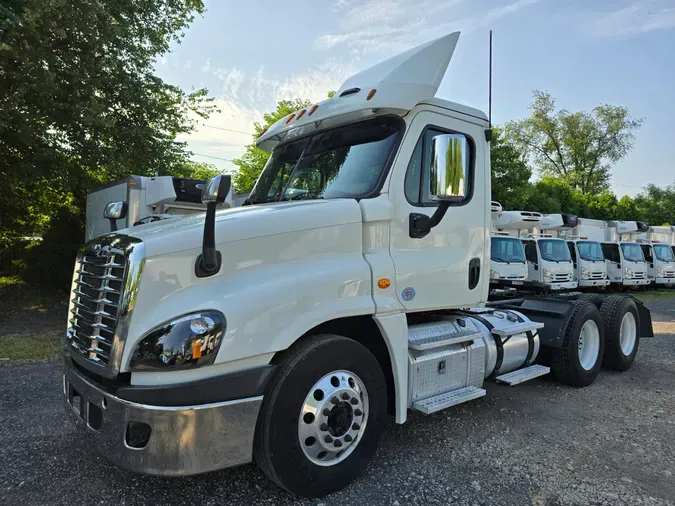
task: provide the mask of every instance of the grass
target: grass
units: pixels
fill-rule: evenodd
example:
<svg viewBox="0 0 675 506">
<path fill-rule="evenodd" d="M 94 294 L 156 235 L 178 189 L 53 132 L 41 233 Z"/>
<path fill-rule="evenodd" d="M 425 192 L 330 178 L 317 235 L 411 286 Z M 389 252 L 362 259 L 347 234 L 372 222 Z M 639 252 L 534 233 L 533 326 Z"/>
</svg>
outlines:
<svg viewBox="0 0 675 506">
<path fill-rule="evenodd" d="M 62 352 L 62 337 L 56 332 L 47 332 L 49 333 L 33 334 L 8 335 L 0 337 L 0 365 L 4 365 L 19 362 L 44 360 L 53 358 L 59 356 Z"/>
<path fill-rule="evenodd" d="M 646 292 L 630 292 L 634 297 L 643 302 L 662 299 L 666 298 L 675 297 L 675 289 L 668 290 L 653 290 Z"/>
</svg>

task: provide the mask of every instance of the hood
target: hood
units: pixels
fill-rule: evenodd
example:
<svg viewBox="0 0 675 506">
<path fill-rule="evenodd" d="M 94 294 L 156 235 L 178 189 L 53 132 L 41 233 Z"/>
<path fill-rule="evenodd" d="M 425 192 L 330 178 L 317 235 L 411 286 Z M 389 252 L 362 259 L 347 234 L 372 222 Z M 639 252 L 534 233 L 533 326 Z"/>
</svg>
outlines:
<svg viewBox="0 0 675 506">
<path fill-rule="evenodd" d="M 288 202 L 240 207 L 218 211 L 216 215 L 216 245 L 259 237 L 360 222 L 362 221 L 359 203 L 353 199 L 330 199 L 296 202 Z M 124 229 L 117 232 L 141 239 L 144 243 L 147 258 L 175 252 L 201 248 L 203 235 L 205 214 L 201 213 L 179 218 L 161 221 Z"/>
</svg>

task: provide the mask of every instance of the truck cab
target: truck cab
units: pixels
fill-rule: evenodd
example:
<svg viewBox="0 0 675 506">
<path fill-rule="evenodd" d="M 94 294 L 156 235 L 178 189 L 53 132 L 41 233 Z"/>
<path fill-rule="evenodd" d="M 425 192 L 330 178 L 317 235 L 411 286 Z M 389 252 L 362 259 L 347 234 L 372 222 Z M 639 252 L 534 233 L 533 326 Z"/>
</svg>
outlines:
<svg viewBox="0 0 675 506">
<path fill-rule="evenodd" d="M 580 288 L 594 288 L 605 287 L 610 284 L 607 271 L 607 267 L 601 244 L 595 241 L 591 241 L 586 238 L 576 238 L 574 239 L 567 239 L 567 243 L 574 267 L 575 278 Z"/>
<path fill-rule="evenodd" d="M 528 264 L 528 279 L 540 282 L 548 286 L 552 290 L 571 290 L 577 288 L 578 284 L 574 279 L 574 269 L 571 255 L 565 240 L 546 234 L 540 236 L 532 236 L 526 239 L 522 239 Z"/>
<path fill-rule="evenodd" d="M 648 266 L 648 274 L 651 282 L 657 285 L 675 286 L 675 261 L 671 246 L 667 244 L 655 243 L 654 242 L 646 243 L 641 242 L 640 246 Z"/>
<path fill-rule="evenodd" d="M 497 232 L 492 234 L 491 239 L 491 260 L 490 283 L 499 286 L 521 286 L 524 282 L 528 280 L 528 268 L 522 241 L 503 232 Z"/>
</svg>

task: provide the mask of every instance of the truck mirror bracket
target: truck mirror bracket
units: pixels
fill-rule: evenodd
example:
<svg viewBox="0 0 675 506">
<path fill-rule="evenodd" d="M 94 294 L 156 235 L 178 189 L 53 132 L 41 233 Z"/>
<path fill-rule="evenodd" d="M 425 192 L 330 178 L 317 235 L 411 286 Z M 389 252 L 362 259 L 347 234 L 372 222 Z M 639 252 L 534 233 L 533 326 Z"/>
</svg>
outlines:
<svg viewBox="0 0 675 506">
<path fill-rule="evenodd" d="M 446 200 L 441 200 L 438 207 L 432 216 L 427 216 L 426 214 L 416 213 L 411 213 L 409 216 L 409 236 L 412 238 L 422 238 L 429 234 L 432 228 L 440 223 L 447 211 L 450 205 L 450 201 Z"/>
</svg>

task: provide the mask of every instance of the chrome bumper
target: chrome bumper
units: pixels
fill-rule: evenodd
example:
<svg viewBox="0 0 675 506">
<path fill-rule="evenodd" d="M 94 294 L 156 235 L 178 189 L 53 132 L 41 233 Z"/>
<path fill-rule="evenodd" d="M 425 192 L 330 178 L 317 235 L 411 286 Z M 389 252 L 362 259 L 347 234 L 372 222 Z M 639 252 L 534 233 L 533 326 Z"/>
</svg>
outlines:
<svg viewBox="0 0 675 506">
<path fill-rule="evenodd" d="M 673 285 L 675 285 L 675 278 L 663 278 L 657 277 L 655 281 L 656 284 Z"/>
<path fill-rule="evenodd" d="M 263 396 L 203 405 L 172 407 L 144 405 L 124 400 L 107 393 L 66 364 L 64 368 L 63 389 L 65 410 L 89 445 L 116 464 L 135 472 L 154 475 L 175 476 L 196 474 L 247 463 L 252 460 L 252 448 L 257 418 Z M 142 432 L 141 445 L 133 430 L 150 428 L 149 439 L 145 437 L 146 432 Z"/>
<path fill-rule="evenodd" d="M 651 280 L 647 278 L 641 279 L 625 279 L 624 277 L 623 284 L 623 285 L 630 286 L 640 286 L 649 285 L 651 282 Z"/>
<path fill-rule="evenodd" d="M 610 280 L 608 279 L 603 279 L 599 280 L 579 280 L 579 282 L 578 283 L 580 287 L 595 286 L 606 286 L 610 284 Z"/>
<path fill-rule="evenodd" d="M 568 282 L 557 282 L 545 283 L 549 288 L 554 291 L 559 290 L 570 290 L 574 289 L 578 287 L 578 283 L 575 281 L 570 281 Z"/>
</svg>

